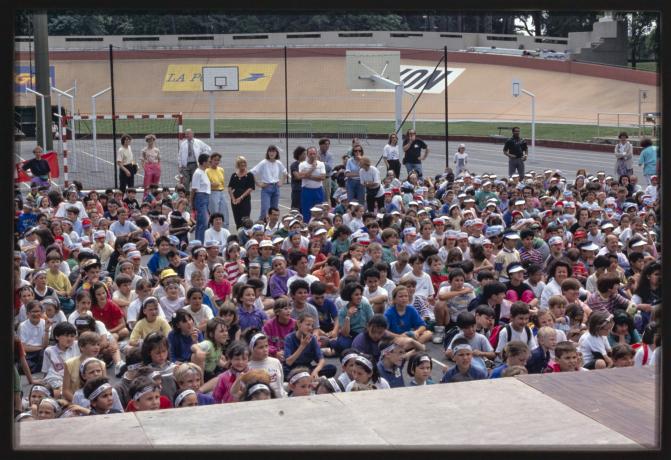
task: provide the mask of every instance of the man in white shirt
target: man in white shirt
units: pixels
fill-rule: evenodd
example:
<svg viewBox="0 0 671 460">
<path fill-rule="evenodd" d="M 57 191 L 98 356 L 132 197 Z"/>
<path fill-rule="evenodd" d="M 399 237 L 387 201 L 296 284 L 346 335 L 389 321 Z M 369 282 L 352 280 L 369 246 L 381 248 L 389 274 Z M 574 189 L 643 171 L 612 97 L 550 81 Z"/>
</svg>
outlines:
<svg viewBox="0 0 671 460">
<path fill-rule="evenodd" d="M 208 209 L 211 190 L 211 184 L 209 179 L 205 170 L 209 165 L 209 155 L 205 153 L 201 153 L 198 157 L 198 168 L 193 174 L 191 181 L 191 209 L 195 211 L 196 215 L 196 223 L 195 236 L 197 240 L 205 241 L 205 233 L 209 218 L 209 214 Z"/>
<path fill-rule="evenodd" d="M 307 149 L 307 159 L 299 164 L 299 170 L 298 174 L 302 181 L 301 196 L 301 213 L 306 222 L 310 220 L 310 209 L 317 204 L 324 203 L 324 196 L 323 181 L 326 176 L 326 171 L 324 163 L 317 160 L 317 150 L 314 146 Z"/>
<path fill-rule="evenodd" d="M 330 139 L 326 138 L 319 139 L 319 160 L 323 162 L 325 166 L 326 177 L 323 182 L 324 192 L 326 196 L 326 200 L 330 205 L 331 201 L 330 200 L 332 195 L 331 190 L 331 174 L 333 170 L 334 164 L 334 158 L 333 154 L 329 151 L 330 143 Z"/>
<path fill-rule="evenodd" d="M 211 147 L 200 140 L 195 138 L 192 129 L 185 129 L 185 140 L 181 142 L 179 147 L 178 164 L 181 175 L 183 176 L 185 189 L 189 191 L 191 187 L 191 183 L 193 175 L 198 168 L 198 164 L 197 160 L 202 153 L 209 155 L 211 152 Z"/>
</svg>

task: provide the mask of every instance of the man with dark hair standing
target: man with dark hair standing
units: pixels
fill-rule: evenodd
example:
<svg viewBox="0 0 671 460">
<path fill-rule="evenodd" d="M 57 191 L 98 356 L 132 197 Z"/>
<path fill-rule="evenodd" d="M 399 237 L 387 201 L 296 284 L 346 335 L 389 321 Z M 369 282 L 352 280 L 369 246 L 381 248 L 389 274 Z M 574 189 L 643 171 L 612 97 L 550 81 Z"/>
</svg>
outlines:
<svg viewBox="0 0 671 460">
<path fill-rule="evenodd" d="M 404 140 L 403 147 L 404 154 L 403 163 L 405 164 L 408 176 L 413 171 L 415 171 L 420 179 L 422 178 L 423 174 L 421 162 L 426 159 L 429 153 L 429 148 L 423 140 L 417 138 L 415 129 L 409 129 Z M 420 154 L 424 151 L 423 155 Z"/>
<path fill-rule="evenodd" d="M 506 141 L 503 150 L 504 154 L 509 158 L 508 172 L 509 170 L 509 177 L 517 171 L 521 180 L 524 178 L 525 170 L 524 162 L 526 161 L 528 153 L 528 147 L 526 141 L 520 137 L 520 127 L 512 127 L 512 137 Z"/>
</svg>

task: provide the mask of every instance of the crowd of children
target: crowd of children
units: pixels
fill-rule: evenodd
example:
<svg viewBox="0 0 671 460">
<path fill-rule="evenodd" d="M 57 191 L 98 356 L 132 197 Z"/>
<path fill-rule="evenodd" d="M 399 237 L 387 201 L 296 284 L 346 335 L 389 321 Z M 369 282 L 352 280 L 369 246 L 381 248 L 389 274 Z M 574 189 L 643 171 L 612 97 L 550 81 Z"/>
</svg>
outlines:
<svg viewBox="0 0 671 460">
<path fill-rule="evenodd" d="M 661 279 L 658 189 L 641 189 L 630 177 L 626 185 L 601 171 L 591 176 L 579 170 L 573 182 L 554 170 L 499 179 L 495 174 L 470 175 L 466 161 L 458 160 L 458 176 L 450 170 L 434 178 L 420 177 L 415 170 L 403 182 L 389 173 L 382 182 L 383 199 L 366 204 L 354 202 L 333 181 L 333 200 L 311 208 L 308 221 L 295 208 L 283 216 L 272 206 L 262 221 L 243 220 L 240 229 L 225 229 L 222 214 L 211 214 L 205 241 L 190 240 L 177 216 L 190 213 L 184 189 L 151 188 L 140 198 L 132 188 L 100 194 L 74 187 L 64 193 L 39 186 L 17 200 L 16 250 L 14 254 L 16 380 L 22 372 L 32 386 L 24 396 L 16 384 L 15 410 L 18 421 L 149 410 L 504 377 L 527 373 L 565 372 L 628 366 L 654 366 L 660 357 Z M 427 347 L 444 347 L 443 360 L 431 359 Z M 430 376 L 436 364 L 444 370 L 439 383 Z"/>
</svg>

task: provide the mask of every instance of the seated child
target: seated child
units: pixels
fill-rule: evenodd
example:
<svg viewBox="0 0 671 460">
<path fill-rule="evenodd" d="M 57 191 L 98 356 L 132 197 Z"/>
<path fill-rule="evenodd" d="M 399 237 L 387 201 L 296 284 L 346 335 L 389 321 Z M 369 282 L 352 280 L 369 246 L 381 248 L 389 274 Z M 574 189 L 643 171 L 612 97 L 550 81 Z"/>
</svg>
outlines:
<svg viewBox="0 0 671 460">
<path fill-rule="evenodd" d="M 557 343 L 554 351 L 555 353 L 555 358 L 550 362 L 548 367 L 554 372 L 569 372 L 578 371 L 579 361 L 579 355 L 576 344 L 571 341 L 563 341 Z"/>
<path fill-rule="evenodd" d="M 532 351 L 530 356 L 526 364 L 526 368 L 530 374 L 535 374 L 544 373 L 551 359 L 550 351 L 554 349 L 557 343 L 557 338 L 555 328 L 544 326 L 540 328 L 537 336 L 538 340 L 538 347 Z"/>
<path fill-rule="evenodd" d="M 514 340 L 507 343 L 502 352 L 501 357 L 504 362 L 500 365 L 492 370 L 489 378 L 500 378 L 502 374 L 508 367 L 517 366 L 525 366 L 530 354 L 529 346 L 523 342 Z"/>
<path fill-rule="evenodd" d="M 377 369 L 380 376 L 386 380 L 391 388 L 404 387 L 405 383 L 403 379 L 402 370 L 404 362 L 404 356 L 405 352 L 402 346 L 398 344 L 391 338 L 380 340 L 380 358 L 377 363 Z"/>
<path fill-rule="evenodd" d="M 579 341 L 579 351 L 581 352 L 584 362 L 583 367 L 587 369 L 603 369 L 607 367 L 612 367 L 612 359 L 608 356 L 611 352 L 611 348 L 607 338 L 612 328 L 612 315 L 605 311 L 597 310 L 590 315 L 588 322 L 588 332 L 582 335 Z"/>
<path fill-rule="evenodd" d="M 494 360 L 496 357 L 496 353 L 486 337 L 476 331 L 476 321 L 475 316 L 472 312 L 464 311 L 459 314 L 456 320 L 459 331 L 453 338 L 447 346 L 445 354 L 448 359 L 453 359 L 454 355 L 453 344 L 459 342 L 463 337 L 472 348 L 473 361 L 473 365 L 487 371 L 487 365 L 486 360 Z"/>
<path fill-rule="evenodd" d="M 612 353 L 613 367 L 632 367 L 634 364 L 634 360 L 635 352 L 629 344 L 625 343 L 618 343 L 612 347 Z"/>
<path fill-rule="evenodd" d="M 434 384 L 431 375 L 433 363 L 431 357 L 424 352 L 414 354 L 409 358 L 407 366 L 407 373 L 411 378 L 409 385 L 412 386 L 419 386 L 431 384 Z"/>
<path fill-rule="evenodd" d="M 472 366 L 473 351 L 471 346 L 466 338 L 460 338 L 452 342 L 453 359 L 456 365 L 445 373 L 440 383 L 460 382 L 465 381 L 487 379 L 487 371 L 477 366 Z"/>
</svg>

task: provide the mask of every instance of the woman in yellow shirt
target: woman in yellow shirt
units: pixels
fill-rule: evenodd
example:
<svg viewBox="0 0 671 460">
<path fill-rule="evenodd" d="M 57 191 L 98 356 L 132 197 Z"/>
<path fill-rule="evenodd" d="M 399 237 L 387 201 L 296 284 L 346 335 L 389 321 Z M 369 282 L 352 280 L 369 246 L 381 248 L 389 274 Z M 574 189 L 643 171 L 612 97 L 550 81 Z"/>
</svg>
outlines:
<svg viewBox="0 0 671 460">
<path fill-rule="evenodd" d="M 224 169 L 219 166 L 221 159 L 221 153 L 213 152 L 210 157 L 210 166 L 206 169 L 206 173 L 211 183 L 211 191 L 209 201 L 208 210 L 211 215 L 215 213 L 221 213 L 223 216 L 223 227 L 228 229 L 229 219 L 228 207 L 225 200 L 225 196 Z"/>
</svg>

